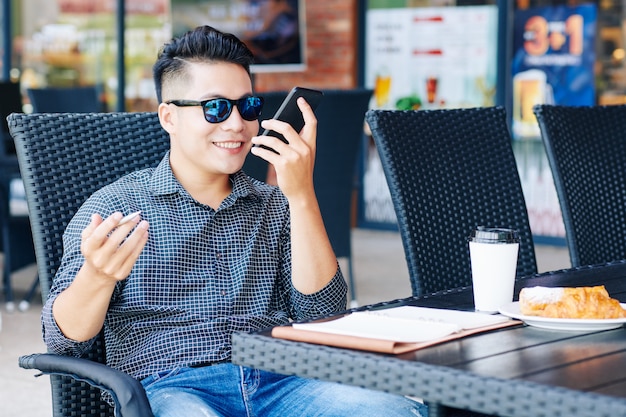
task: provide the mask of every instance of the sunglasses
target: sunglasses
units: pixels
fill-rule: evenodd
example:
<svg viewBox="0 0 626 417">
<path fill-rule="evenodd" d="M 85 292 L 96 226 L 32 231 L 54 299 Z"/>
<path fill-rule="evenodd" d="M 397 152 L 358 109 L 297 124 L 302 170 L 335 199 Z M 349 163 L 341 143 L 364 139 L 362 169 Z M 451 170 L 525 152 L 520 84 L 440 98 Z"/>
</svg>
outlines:
<svg viewBox="0 0 626 417">
<path fill-rule="evenodd" d="M 181 107 L 194 106 L 202 106 L 206 121 L 210 123 L 220 123 L 226 120 L 231 114 L 234 106 L 236 106 L 241 116 L 244 120 L 251 121 L 257 120 L 261 114 L 264 102 L 262 97 L 252 96 L 234 100 L 223 98 L 218 98 L 200 101 L 188 100 L 170 100 L 164 103 Z"/>
</svg>

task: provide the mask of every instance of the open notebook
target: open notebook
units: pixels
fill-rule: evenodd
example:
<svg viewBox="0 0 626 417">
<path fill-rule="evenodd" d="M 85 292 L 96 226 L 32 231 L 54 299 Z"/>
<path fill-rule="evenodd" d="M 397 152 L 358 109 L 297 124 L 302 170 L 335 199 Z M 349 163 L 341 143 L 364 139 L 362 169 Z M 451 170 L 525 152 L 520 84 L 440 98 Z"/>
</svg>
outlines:
<svg viewBox="0 0 626 417">
<path fill-rule="evenodd" d="M 403 353 L 481 332 L 520 324 L 521 322 L 504 316 L 452 310 L 407 306 L 382 310 L 355 312 L 338 318 L 306 323 L 295 323 L 291 325 L 272 328 L 272 336 L 277 338 L 386 353 Z"/>
</svg>

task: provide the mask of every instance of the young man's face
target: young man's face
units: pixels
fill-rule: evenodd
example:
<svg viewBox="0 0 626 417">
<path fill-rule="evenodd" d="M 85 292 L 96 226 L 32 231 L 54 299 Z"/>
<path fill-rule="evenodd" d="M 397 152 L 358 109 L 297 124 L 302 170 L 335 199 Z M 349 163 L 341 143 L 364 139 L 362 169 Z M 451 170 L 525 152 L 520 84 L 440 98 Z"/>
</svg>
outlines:
<svg viewBox="0 0 626 417">
<path fill-rule="evenodd" d="M 235 105 L 229 117 L 220 123 L 210 123 L 205 119 L 202 106 L 180 107 L 168 103 L 164 113 L 171 123 L 167 126 L 171 137 L 171 153 L 170 162 L 176 175 L 200 176 L 197 179 L 237 172 L 242 166 L 251 146 L 250 138 L 259 132 L 259 120 L 248 121 L 242 118 Z M 164 101 L 173 100 L 190 100 L 201 101 L 216 98 L 238 99 L 252 95 L 252 87 L 249 75 L 241 66 L 229 63 L 192 63 L 188 68 L 190 82 L 175 89 L 169 94 L 177 97 L 163 97 Z"/>
</svg>

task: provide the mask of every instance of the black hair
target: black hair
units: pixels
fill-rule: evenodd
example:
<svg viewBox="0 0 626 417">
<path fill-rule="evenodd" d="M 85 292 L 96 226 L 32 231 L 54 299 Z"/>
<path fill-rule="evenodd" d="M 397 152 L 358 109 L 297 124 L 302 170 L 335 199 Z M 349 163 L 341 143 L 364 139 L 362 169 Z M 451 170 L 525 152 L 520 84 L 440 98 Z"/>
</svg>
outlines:
<svg viewBox="0 0 626 417">
<path fill-rule="evenodd" d="M 163 82 L 182 73 L 187 62 L 225 62 L 241 65 L 250 76 L 250 66 L 253 62 L 253 54 L 243 42 L 233 34 L 222 32 L 210 26 L 204 25 L 189 31 L 163 46 L 153 67 L 153 74 L 158 102 L 162 102 L 162 92 Z"/>
</svg>

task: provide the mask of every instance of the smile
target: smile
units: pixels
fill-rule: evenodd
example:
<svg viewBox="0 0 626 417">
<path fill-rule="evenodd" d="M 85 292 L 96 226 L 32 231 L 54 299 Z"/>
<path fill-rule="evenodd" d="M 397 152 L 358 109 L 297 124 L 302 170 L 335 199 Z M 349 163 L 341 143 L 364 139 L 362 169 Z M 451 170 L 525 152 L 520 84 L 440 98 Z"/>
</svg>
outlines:
<svg viewBox="0 0 626 417">
<path fill-rule="evenodd" d="M 214 143 L 217 147 L 229 149 L 234 149 L 238 148 L 242 146 L 242 142 L 214 142 Z"/>
</svg>

